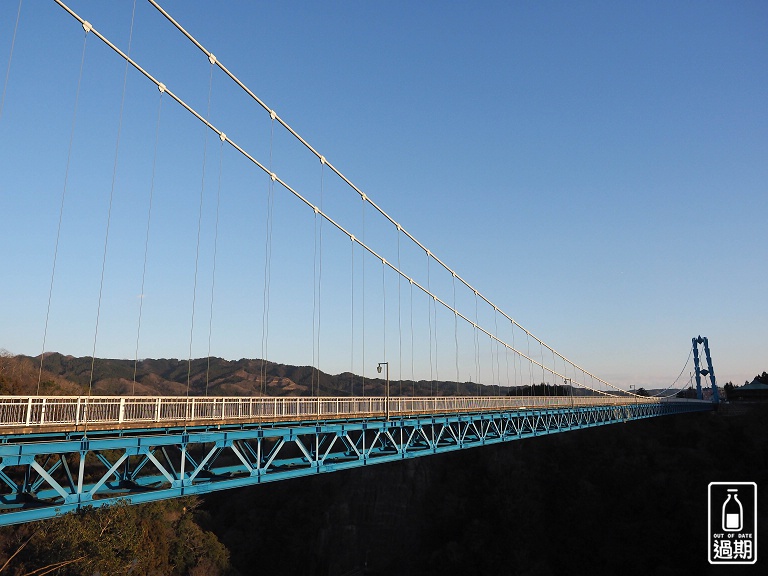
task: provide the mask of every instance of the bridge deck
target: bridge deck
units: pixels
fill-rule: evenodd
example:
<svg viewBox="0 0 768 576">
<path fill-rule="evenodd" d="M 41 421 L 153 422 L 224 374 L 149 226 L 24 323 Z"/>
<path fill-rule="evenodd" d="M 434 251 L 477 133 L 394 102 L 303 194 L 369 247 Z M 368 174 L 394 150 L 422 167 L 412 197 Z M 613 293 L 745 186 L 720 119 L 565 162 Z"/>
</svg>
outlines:
<svg viewBox="0 0 768 576">
<path fill-rule="evenodd" d="M 403 397 L 313 397 L 202 397 L 38 396 L 0 396 L 0 436 L 49 432 L 71 432 L 189 427 L 246 424 L 352 420 L 382 417 L 403 417 L 439 414 L 532 409 L 654 404 L 662 401 L 657 398 L 617 397 L 604 396 L 590 397 L 530 396 L 526 397 L 501 396 Z"/>
<path fill-rule="evenodd" d="M 386 397 L 346 398 L 26 397 L 0 397 L 0 526 L 37 520 L 89 506 L 102 506 L 126 499 L 133 504 L 353 468 L 638 419 L 712 409 L 712 403 L 674 399 L 667 401 L 629 397 L 390 397 L 388 418 Z"/>
</svg>

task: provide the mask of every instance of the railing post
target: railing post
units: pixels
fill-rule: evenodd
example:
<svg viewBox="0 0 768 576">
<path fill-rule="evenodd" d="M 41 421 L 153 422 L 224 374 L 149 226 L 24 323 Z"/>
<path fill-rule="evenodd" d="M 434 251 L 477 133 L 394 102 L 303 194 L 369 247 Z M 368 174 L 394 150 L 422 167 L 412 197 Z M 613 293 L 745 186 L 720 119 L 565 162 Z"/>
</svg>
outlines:
<svg viewBox="0 0 768 576">
<path fill-rule="evenodd" d="M 162 398 L 158 397 L 155 402 L 155 410 L 154 419 L 155 423 L 160 421 L 160 416 L 161 408 L 160 410 L 161 403 L 161 399 Z"/>
<path fill-rule="evenodd" d="M 125 399 L 124 397 L 120 399 L 120 406 L 119 411 L 118 422 L 122 424 L 124 422 L 125 406 Z"/>
<path fill-rule="evenodd" d="M 45 420 L 46 404 L 46 398 L 43 398 L 42 401 L 41 414 L 40 419 L 40 423 L 41 427 L 43 425 Z"/>
<path fill-rule="evenodd" d="M 76 426 L 79 426 L 80 422 L 80 415 L 81 397 L 77 397 L 76 411 L 75 422 Z"/>
<path fill-rule="evenodd" d="M 32 397 L 29 397 L 28 400 L 27 404 L 26 421 L 26 426 L 30 426 L 32 407 Z"/>
</svg>

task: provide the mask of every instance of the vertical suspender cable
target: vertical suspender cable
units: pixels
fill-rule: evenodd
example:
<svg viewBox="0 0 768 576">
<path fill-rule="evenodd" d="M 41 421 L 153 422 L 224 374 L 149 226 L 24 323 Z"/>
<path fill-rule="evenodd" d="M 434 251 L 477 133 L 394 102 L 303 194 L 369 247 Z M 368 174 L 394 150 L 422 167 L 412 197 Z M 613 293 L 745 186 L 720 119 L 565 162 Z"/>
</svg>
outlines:
<svg viewBox="0 0 768 576">
<path fill-rule="evenodd" d="M 436 298 L 434 295 L 430 300 L 434 308 L 434 312 L 435 354 L 435 396 L 439 396 L 440 390 L 439 367 L 439 353 L 438 344 L 439 340 L 438 336 L 437 313 L 437 305 Z"/>
<path fill-rule="evenodd" d="M 19 4 L 13 32 L 7 67 L 3 88 L 2 95 L 0 98 L 0 119 L 2 119 L 4 104 L 9 78 L 13 54 L 21 10 L 22 4 L 22 0 L 19 0 Z"/>
<path fill-rule="evenodd" d="M 454 329 L 455 351 L 456 386 L 456 393 L 458 396 L 460 392 L 459 387 L 459 358 L 458 335 L 458 317 L 456 309 L 456 274 L 452 275 L 453 298 L 454 320 Z"/>
<path fill-rule="evenodd" d="M 529 375 L 531 386 L 531 396 L 535 395 L 535 389 L 533 373 L 533 363 L 531 359 L 530 350 L 530 333 L 526 331 L 527 347 L 527 354 L 529 361 Z"/>
<path fill-rule="evenodd" d="M 134 366 L 132 394 L 135 394 L 139 346 L 143 308 L 145 284 L 148 255 L 148 249 L 154 189 L 156 170 L 156 166 L 159 138 L 160 122 L 164 90 L 164 86 L 160 91 L 157 115 L 152 170 L 148 207 L 145 240 L 144 253 L 138 316 Z"/>
<path fill-rule="evenodd" d="M 318 287 L 318 311 L 317 315 L 318 319 L 317 348 L 318 378 L 318 396 L 321 396 L 320 377 L 321 353 L 321 330 L 322 308 L 322 287 L 323 255 L 323 226 L 324 218 L 320 218 L 319 240 Z M 321 163 L 320 210 L 323 211 L 324 189 L 324 173 L 326 161 L 322 156 Z"/>
<path fill-rule="evenodd" d="M 426 253 L 427 257 L 427 285 L 429 294 L 428 295 L 428 313 L 429 335 L 429 351 L 430 373 L 430 396 L 434 395 L 434 383 L 433 364 L 432 353 L 433 349 L 432 326 L 432 308 L 433 298 L 431 294 L 430 266 L 431 254 L 428 250 Z"/>
<path fill-rule="evenodd" d="M 564 381 L 563 386 L 564 386 L 568 383 L 567 368 L 567 363 L 564 363 L 563 369 L 563 373 Z M 570 380 L 572 386 L 573 382 L 573 379 Z M 557 387 L 555 387 L 555 390 L 557 390 Z"/>
<path fill-rule="evenodd" d="M 490 360 L 490 365 L 492 374 L 491 375 L 491 380 L 490 384 L 491 396 L 493 393 L 493 387 L 496 381 L 497 377 L 496 370 L 494 364 L 494 342 L 493 337 L 489 334 Z"/>
<path fill-rule="evenodd" d="M 402 384 L 403 380 L 402 367 L 402 329 L 401 306 L 401 285 L 402 279 L 400 274 L 397 275 L 398 287 L 398 334 L 399 356 L 398 364 L 399 366 L 399 396 L 402 396 Z M 397 262 L 398 270 L 401 270 L 400 247 L 401 226 L 398 223 L 397 228 Z"/>
<path fill-rule="evenodd" d="M 210 376 L 212 328 L 214 304 L 216 269 L 218 246 L 218 235 L 220 210 L 221 188 L 222 169 L 223 159 L 223 146 L 226 136 L 222 133 L 220 137 L 219 164 L 217 188 L 214 239 L 211 290 L 209 320 L 207 359 L 206 375 L 205 396 L 207 396 L 208 392 Z"/>
<path fill-rule="evenodd" d="M 316 339 L 317 355 L 317 395 L 321 396 L 320 383 L 320 354 L 321 338 L 320 334 L 321 328 L 321 304 L 322 300 L 321 296 L 322 278 L 322 261 L 323 253 L 322 249 L 323 229 L 323 217 L 319 221 L 318 256 L 317 254 L 318 264 L 317 291 L 317 335 Z M 321 157 L 320 192 L 320 212 L 323 211 L 324 182 L 325 159 Z"/>
<path fill-rule="evenodd" d="M 366 368 L 365 359 L 365 255 L 366 251 L 362 250 L 361 264 L 362 274 L 362 292 L 361 296 L 362 302 L 362 371 L 362 396 L 365 397 L 365 372 Z M 362 195 L 361 213 L 362 223 L 362 243 L 365 244 L 365 216 L 366 196 Z"/>
<path fill-rule="evenodd" d="M 354 396 L 354 294 L 355 278 L 354 274 L 355 244 L 355 239 L 353 235 L 351 238 L 351 307 L 351 328 L 350 373 L 350 396 Z"/>
<path fill-rule="evenodd" d="M 262 339 L 261 352 L 262 360 L 261 369 L 262 395 L 266 395 L 267 389 L 267 367 L 268 345 L 269 313 L 271 274 L 271 250 L 274 196 L 274 187 L 275 177 L 272 166 L 273 157 L 274 126 L 276 115 L 273 110 L 271 113 L 269 166 L 270 178 L 268 187 L 265 234 L 264 284 L 263 295 L 262 326 Z"/>
<path fill-rule="evenodd" d="M 496 382 L 498 377 L 498 373 L 494 365 L 494 341 L 493 336 L 488 335 L 489 340 L 490 354 L 490 362 L 492 375 L 490 386 L 490 395 L 493 395 L 493 387 Z"/>
<path fill-rule="evenodd" d="M 186 395 L 190 395 L 192 353 L 196 300 L 197 282 L 199 263 L 200 244 L 202 224 L 203 205 L 205 185 L 205 175 L 207 160 L 207 147 L 208 133 L 209 129 L 205 125 L 204 132 L 204 143 L 199 204 L 196 247 L 195 264 L 193 283 L 193 291 L 189 345 L 188 367 Z M 212 87 L 213 65 L 215 60 L 211 55 L 210 59 L 209 87 L 207 104 L 206 123 L 210 117 L 210 108 Z"/>
<path fill-rule="evenodd" d="M 316 210 L 314 213 L 313 242 L 313 280 L 312 287 L 313 291 L 312 324 L 312 357 L 311 378 L 310 395 L 314 398 L 315 384 L 316 360 L 316 327 L 317 305 L 317 247 L 318 225 L 318 214 Z"/>
<path fill-rule="evenodd" d="M 387 317 L 386 312 L 386 269 L 387 265 L 386 260 L 382 257 L 382 286 L 383 322 L 382 328 L 383 336 L 383 358 L 385 362 L 388 362 L 387 357 L 386 338 L 387 334 L 386 329 L 386 321 Z"/>
<path fill-rule="evenodd" d="M 315 396 L 315 381 L 317 381 L 317 391 L 319 397 L 319 320 L 319 308 L 320 286 L 319 276 L 321 273 L 321 255 L 319 251 L 321 247 L 322 220 L 318 220 L 319 209 L 317 207 L 314 212 L 314 218 L 313 281 L 313 300 L 312 323 L 312 361 L 311 384 L 311 396 Z"/>
<path fill-rule="evenodd" d="M 410 312 L 411 354 L 411 370 L 412 392 L 412 396 L 415 396 L 415 376 L 414 357 L 415 347 L 414 336 L 413 313 L 413 280 L 410 280 L 409 284 L 410 286 Z"/>
<path fill-rule="evenodd" d="M 499 350 L 498 327 L 497 309 L 494 305 L 494 313 L 495 335 L 496 360 L 497 391 L 497 394 L 500 395 L 500 386 L 501 382 L 500 369 Z"/>
<path fill-rule="evenodd" d="M 518 360 L 519 354 L 515 353 L 512 358 L 513 362 L 513 371 L 514 385 L 516 389 L 518 385 L 517 382 L 517 370 Z M 514 335 L 514 323 L 512 323 L 512 347 L 516 350 L 515 340 Z"/>
<path fill-rule="evenodd" d="M 113 202 L 119 153 L 119 148 L 121 135 L 129 62 L 126 61 L 119 114 L 118 125 L 113 166 L 113 170 L 107 216 L 101 272 L 94 336 L 90 377 L 88 394 L 90 397 L 94 378 L 95 358 L 97 342 L 104 281 L 110 229 Z M 133 29 L 135 14 L 136 0 L 134 0 L 131 21 L 127 53 L 130 56 Z"/>
<path fill-rule="evenodd" d="M 510 384 L 509 362 L 509 347 L 505 344 L 504 348 L 505 350 L 506 373 L 506 375 L 507 395 L 509 394 L 511 383 Z"/>
<path fill-rule="evenodd" d="M 82 51 L 75 98 L 65 171 L 64 180 L 61 197 L 53 260 L 46 315 L 41 353 L 37 387 L 38 396 L 40 392 L 41 381 L 47 336 L 55 274 L 63 216 L 64 205 L 68 182 L 69 170 L 71 159 L 78 107 L 80 91 L 82 80 L 86 50 L 88 33 L 92 27 L 86 22 L 83 26 L 85 32 L 83 42 Z"/>
<path fill-rule="evenodd" d="M 474 335 L 474 344 L 475 360 L 476 376 L 477 390 L 478 396 L 480 393 L 480 370 L 479 347 L 478 320 L 479 322 L 478 299 L 478 295 L 475 291 L 475 312 Z"/>
<path fill-rule="evenodd" d="M 553 382 L 554 380 L 554 375 L 556 371 L 556 360 L 554 350 L 550 349 L 552 353 L 553 362 L 552 366 Z M 564 377 L 566 376 L 565 371 L 564 369 Z M 555 390 L 557 390 L 557 386 L 556 385 Z"/>
</svg>

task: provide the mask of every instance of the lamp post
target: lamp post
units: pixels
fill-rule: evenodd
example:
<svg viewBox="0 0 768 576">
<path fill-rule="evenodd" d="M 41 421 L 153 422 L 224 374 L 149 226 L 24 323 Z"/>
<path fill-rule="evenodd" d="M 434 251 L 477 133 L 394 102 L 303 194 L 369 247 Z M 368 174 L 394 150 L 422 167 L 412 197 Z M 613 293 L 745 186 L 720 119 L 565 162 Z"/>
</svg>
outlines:
<svg viewBox="0 0 768 576">
<path fill-rule="evenodd" d="M 388 362 L 380 362 L 377 366 L 377 372 L 380 373 L 382 372 L 382 366 L 386 366 L 386 398 L 385 402 L 386 420 L 389 421 L 390 419 L 390 396 L 389 373 L 389 366 Z"/>
</svg>

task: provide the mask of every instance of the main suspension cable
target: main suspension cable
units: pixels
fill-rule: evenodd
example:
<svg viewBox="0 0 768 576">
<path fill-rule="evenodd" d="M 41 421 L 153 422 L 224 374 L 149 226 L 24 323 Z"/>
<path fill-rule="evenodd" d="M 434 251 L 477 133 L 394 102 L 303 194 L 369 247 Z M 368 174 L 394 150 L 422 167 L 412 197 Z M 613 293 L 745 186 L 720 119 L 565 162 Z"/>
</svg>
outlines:
<svg viewBox="0 0 768 576">
<path fill-rule="evenodd" d="M 678 381 L 686 369 L 690 361 L 693 350 L 692 346 L 689 350 L 688 357 L 685 364 L 683 368 L 674 381 L 667 387 L 656 394 L 653 395 L 654 397 L 667 398 L 674 396 L 679 393 L 679 391 L 669 395 L 665 396 L 660 396 L 665 392 L 675 386 Z"/>
<path fill-rule="evenodd" d="M 217 60 L 216 65 L 251 98 L 283 126 L 286 130 L 319 159 L 324 157 L 269 107 L 235 75 Z M 474 292 L 485 302 L 490 306 L 495 306 L 492 302 L 464 279 L 439 258 L 433 255 L 426 247 L 404 228 L 400 227 L 401 231 L 415 244 L 430 255 L 439 264 L 450 273 L 454 274 L 466 287 Z M 385 219 L 395 226 L 400 226 L 392 217 L 355 185 L 331 163 L 326 160 L 328 167 L 366 202 L 370 203 Z M 148 1 L 178 30 L 201 51 L 208 57 L 212 54 L 202 44 L 154 0 Z M 566 362 L 594 377 L 605 385 L 623 393 L 624 391 L 613 385 L 593 375 L 558 352 L 555 352 Z M 498 309 L 499 313 L 525 331 L 530 336 L 548 348 L 552 348 L 533 335 L 502 310 Z M 55 0 L 59 4 L 64 4 L 59 0 Z"/>
<path fill-rule="evenodd" d="M 315 206 L 275 174 L 233 141 L 227 136 L 226 141 L 245 157 L 269 175 L 273 182 L 277 182 L 293 195 L 310 207 L 314 210 Z M 127 56 L 118 48 L 103 36 L 94 30 L 95 34 L 106 44 L 121 56 L 126 59 L 138 70 L 157 85 L 161 84 L 154 77 Z M 375 257 L 382 258 L 375 251 L 363 242 L 356 238 L 342 226 L 326 214 L 320 211 L 320 215 L 355 242 L 359 243 L 363 249 Z M 412 279 L 393 264 L 388 261 L 387 265 L 403 277 L 414 283 L 418 288 L 432 297 L 435 304 L 439 303 L 450 310 L 454 310 L 451 306 Z M 364 204 L 369 203 L 378 211 L 394 224 L 398 225 L 361 191 L 350 182 L 326 160 L 328 167 L 332 170 L 350 186 L 358 192 Z M 168 94 L 178 103 L 217 134 L 222 133 L 169 89 Z M 428 250 L 403 228 L 402 232 L 442 266 L 451 273 L 455 273 Z M 313 152 L 320 157 L 314 150 L 279 118 L 274 111 L 270 109 L 270 115 L 274 121 L 278 121 Z M 502 311 L 498 310 L 501 314 L 526 332 L 527 336 L 532 338 L 549 348 L 544 342 L 534 336 Z M 475 292 L 477 297 L 493 307 L 491 302 L 456 274 L 457 279 Z M 474 325 L 475 329 L 493 337 L 490 332 L 474 323 L 460 312 L 456 311 L 460 318 Z M 54 0 L 76 19 L 81 22 L 85 22 L 60 0 Z M 250 94 L 253 94 L 216 60 L 218 66 Z M 511 349 L 527 359 L 530 363 L 541 364 L 517 350 Z M 619 388 L 594 376 L 598 381 L 623 393 Z M 576 368 L 581 368 L 560 354 L 556 352 L 558 356 Z M 510 347 L 510 345 L 502 341 L 501 344 Z"/>
</svg>

